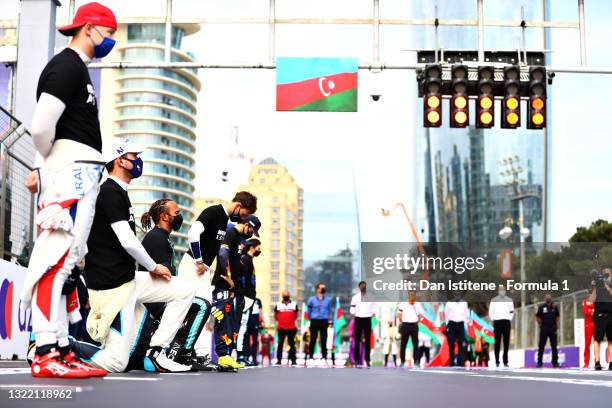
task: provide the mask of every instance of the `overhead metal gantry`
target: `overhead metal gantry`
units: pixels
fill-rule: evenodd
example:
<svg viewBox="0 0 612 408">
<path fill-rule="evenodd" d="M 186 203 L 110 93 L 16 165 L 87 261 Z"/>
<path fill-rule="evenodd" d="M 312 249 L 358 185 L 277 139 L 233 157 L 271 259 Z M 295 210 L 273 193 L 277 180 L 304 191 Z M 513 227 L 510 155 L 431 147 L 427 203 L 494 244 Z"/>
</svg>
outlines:
<svg viewBox="0 0 612 408">
<path fill-rule="evenodd" d="M 484 19 L 484 9 L 483 0 L 477 0 L 477 19 L 445 19 L 437 18 L 437 6 L 434 18 L 424 19 L 400 18 L 380 18 L 380 0 L 372 0 L 372 18 L 300 18 L 296 17 L 282 18 L 276 17 L 276 0 L 269 0 L 269 18 L 208 18 L 172 19 L 172 0 L 166 0 L 166 15 L 162 17 L 144 19 L 143 22 L 166 24 L 166 33 L 171 29 L 172 24 L 188 23 L 206 25 L 230 24 L 235 25 L 268 25 L 268 60 L 264 62 L 242 63 L 203 63 L 199 62 L 183 63 L 170 61 L 170 36 L 166 34 L 165 61 L 154 63 L 114 62 L 94 63 L 89 67 L 102 69 L 113 68 L 127 69 L 132 68 L 181 68 L 204 69 L 276 69 L 276 25 L 369 25 L 373 27 L 372 46 L 372 54 L 373 58 L 371 63 L 359 63 L 359 68 L 376 72 L 387 69 L 396 70 L 416 70 L 424 67 L 424 64 L 386 64 L 380 61 L 380 27 L 384 25 L 391 26 L 435 26 L 436 44 L 438 44 L 437 29 L 441 26 L 478 27 L 478 53 L 480 62 L 484 62 L 484 27 L 514 27 L 522 30 L 523 39 L 516 52 L 527 54 L 524 38 L 524 34 L 527 29 L 577 29 L 580 40 L 580 67 L 570 66 L 547 66 L 547 71 L 558 73 L 612 74 L 612 68 L 586 66 L 586 47 L 584 9 L 584 0 L 578 0 L 578 21 L 556 21 L 500 20 Z M 436 46 L 436 54 L 442 56 L 444 48 Z M 443 58 L 438 61 L 444 63 Z"/>
</svg>

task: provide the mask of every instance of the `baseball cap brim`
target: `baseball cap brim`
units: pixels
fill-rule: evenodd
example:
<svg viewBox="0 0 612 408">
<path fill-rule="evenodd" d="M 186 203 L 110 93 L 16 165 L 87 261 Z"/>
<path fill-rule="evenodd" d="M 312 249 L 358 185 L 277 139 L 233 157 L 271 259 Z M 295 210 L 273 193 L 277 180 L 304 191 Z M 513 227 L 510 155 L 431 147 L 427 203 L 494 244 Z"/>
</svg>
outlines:
<svg viewBox="0 0 612 408">
<path fill-rule="evenodd" d="M 61 27 L 58 28 L 58 31 L 65 36 L 73 36 L 76 30 L 86 24 L 86 22 L 81 22 L 83 23 L 75 23 Z"/>
<path fill-rule="evenodd" d="M 122 141 L 113 143 L 109 147 L 104 156 L 105 163 L 108 163 L 128 153 L 140 154 L 146 150 L 146 148 L 138 144 L 128 141 L 129 142 Z"/>
</svg>

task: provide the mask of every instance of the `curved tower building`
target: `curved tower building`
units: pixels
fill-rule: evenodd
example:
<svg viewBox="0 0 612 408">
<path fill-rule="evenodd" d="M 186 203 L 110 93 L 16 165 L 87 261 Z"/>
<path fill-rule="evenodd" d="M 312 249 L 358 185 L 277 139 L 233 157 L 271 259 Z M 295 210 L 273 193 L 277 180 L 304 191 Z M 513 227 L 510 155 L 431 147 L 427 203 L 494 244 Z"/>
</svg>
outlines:
<svg viewBox="0 0 612 408">
<path fill-rule="evenodd" d="M 178 233 L 173 234 L 176 251 L 183 251 L 187 249 L 186 233 L 193 218 L 196 139 L 197 94 L 202 88 L 195 69 L 163 69 L 157 68 L 103 70 L 101 77 L 101 118 L 104 136 L 125 137 L 148 148 L 142 155 L 144 163 L 144 175 L 130 184 L 130 195 L 137 221 L 155 200 L 166 197 L 175 200 L 181 209 L 185 222 Z M 108 60 L 127 62 L 164 62 L 165 25 L 161 23 L 129 23 L 121 23 L 116 35 L 118 46 Z M 192 56 L 180 50 L 182 38 L 198 31 L 200 26 L 194 24 L 181 24 L 172 26 L 172 61 L 183 62 L 193 62 Z"/>
</svg>

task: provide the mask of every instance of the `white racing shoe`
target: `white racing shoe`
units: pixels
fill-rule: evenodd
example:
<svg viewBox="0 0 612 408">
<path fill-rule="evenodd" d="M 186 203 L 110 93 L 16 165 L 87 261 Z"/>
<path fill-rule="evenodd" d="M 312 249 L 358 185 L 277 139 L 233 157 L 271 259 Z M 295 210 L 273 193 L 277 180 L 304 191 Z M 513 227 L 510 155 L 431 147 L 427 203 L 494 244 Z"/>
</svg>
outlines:
<svg viewBox="0 0 612 408">
<path fill-rule="evenodd" d="M 168 358 L 166 354 L 166 350 L 159 347 L 152 347 L 147 352 L 144 361 L 144 370 L 150 372 L 173 373 L 186 372 L 191 371 L 192 367 L 191 366 L 178 363 Z"/>
</svg>

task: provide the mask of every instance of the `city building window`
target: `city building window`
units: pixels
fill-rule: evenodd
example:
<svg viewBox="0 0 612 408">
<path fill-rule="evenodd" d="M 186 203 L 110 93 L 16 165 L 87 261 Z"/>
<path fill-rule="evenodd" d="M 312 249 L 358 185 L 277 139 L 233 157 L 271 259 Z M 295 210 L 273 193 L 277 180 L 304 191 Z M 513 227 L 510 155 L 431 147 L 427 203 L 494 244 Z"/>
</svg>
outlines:
<svg viewBox="0 0 612 408">
<path fill-rule="evenodd" d="M 275 215 L 279 215 L 280 213 L 280 208 L 278 207 L 272 207 L 272 214 Z"/>
<path fill-rule="evenodd" d="M 280 229 L 272 229 L 272 237 L 280 237 Z"/>
<path fill-rule="evenodd" d="M 277 294 L 273 294 L 275 295 L 271 295 L 271 300 L 273 303 L 277 303 L 279 300 L 279 295 Z"/>
<path fill-rule="evenodd" d="M 279 272 L 271 272 L 271 280 L 279 280 Z M 277 265 L 280 263 L 276 262 Z"/>
<path fill-rule="evenodd" d="M 272 221 L 272 225 L 279 225 L 280 223 L 280 219 L 278 218 L 273 218 Z"/>
<path fill-rule="evenodd" d="M 273 284 L 271 284 L 271 290 L 274 291 L 278 291 L 279 289 L 279 284 L 275 283 Z"/>
<path fill-rule="evenodd" d="M 280 251 L 271 251 L 271 255 L 273 259 L 279 259 L 280 257 Z"/>
<path fill-rule="evenodd" d="M 276 261 L 271 263 L 271 268 L 272 270 L 276 270 L 280 269 L 280 262 Z M 274 273 L 273 274 L 274 276 Z M 278 276 L 278 273 L 277 274 Z"/>
<path fill-rule="evenodd" d="M 274 248 L 276 248 L 280 247 L 280 241 L 278 240 L 272 240 L 271 242 L 271 246 Z"/>
<path fill-rule="evenodd" d="M 261 168 L 258 170 L 258 174 L 275 174 L 277 173 L 277 169 L 273 168 Z"/>
</svg>

